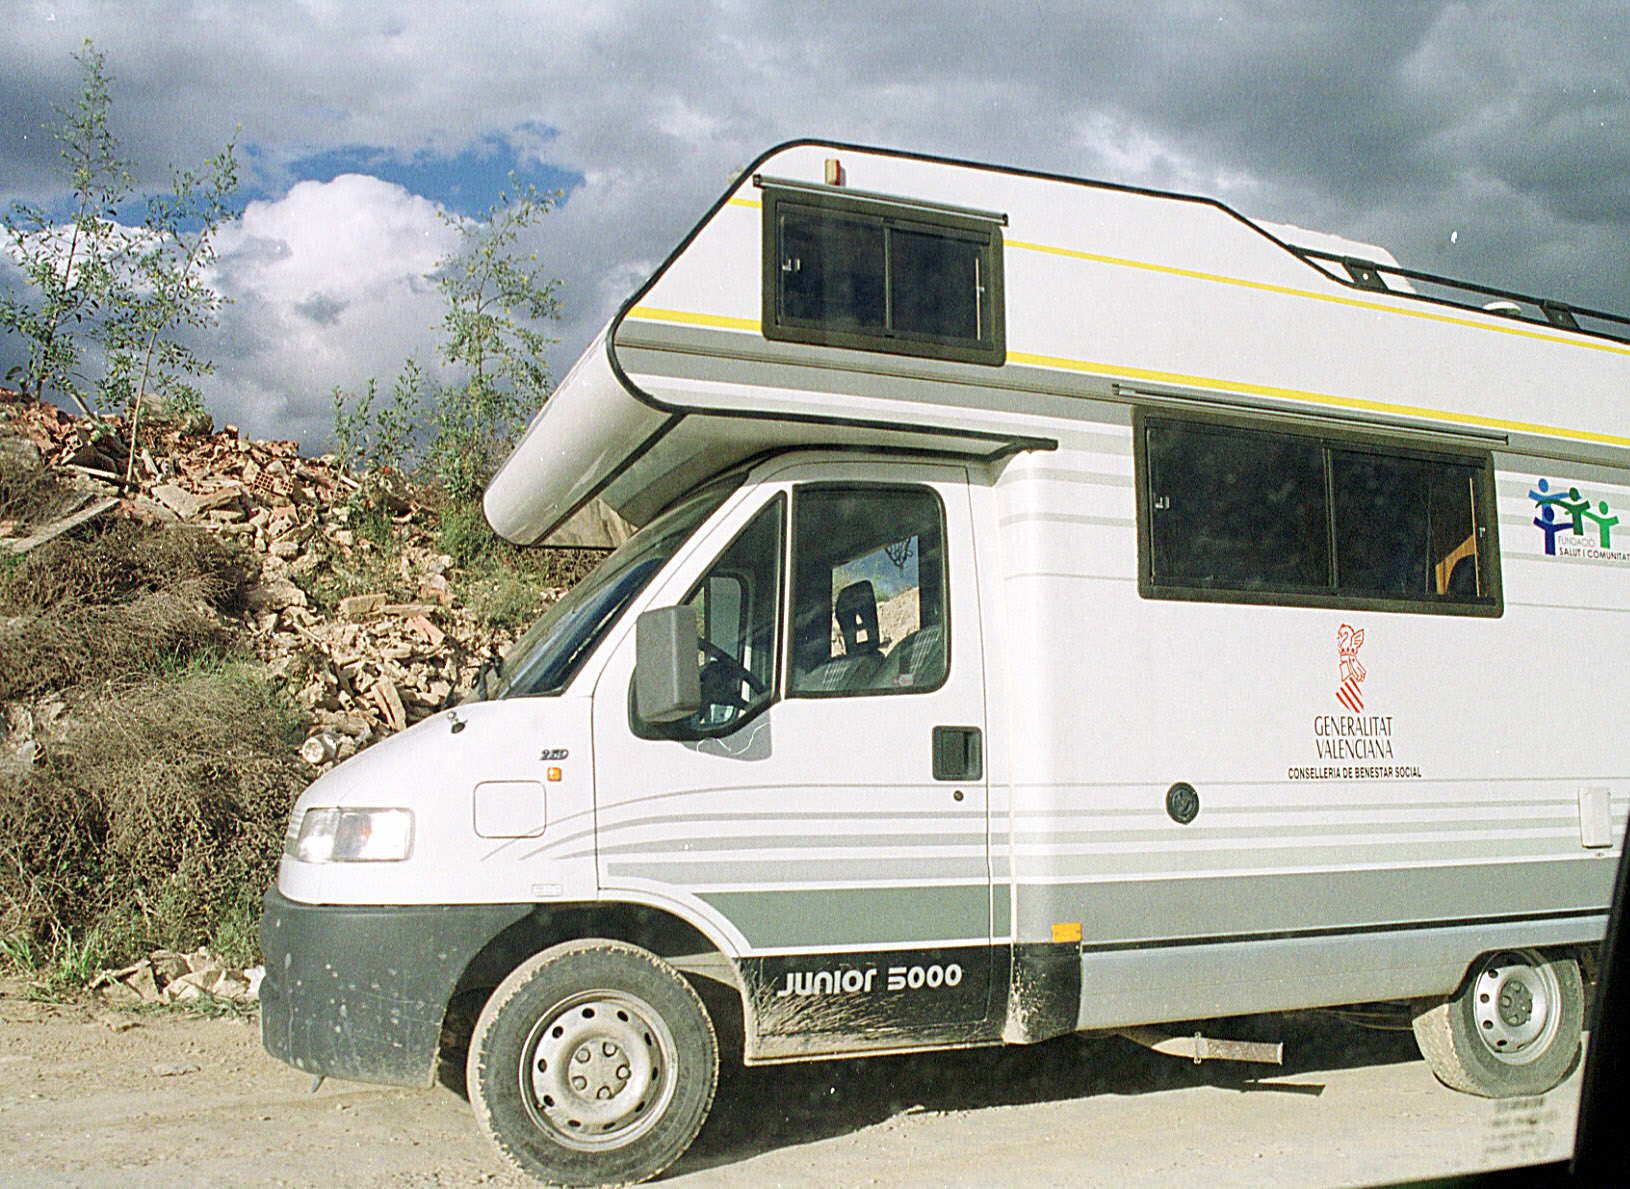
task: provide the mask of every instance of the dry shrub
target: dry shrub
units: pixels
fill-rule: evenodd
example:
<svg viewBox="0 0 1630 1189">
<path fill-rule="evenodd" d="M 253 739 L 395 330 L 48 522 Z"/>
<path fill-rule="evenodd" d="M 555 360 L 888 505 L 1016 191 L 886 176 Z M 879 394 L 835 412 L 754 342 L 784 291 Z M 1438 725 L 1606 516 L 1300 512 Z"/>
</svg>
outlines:
<svg viewBox="0 0 1630 1189">
<path fill-rule="evenodd" d="M 68 733 L 29 772 L 0 776 L 0 932 L 25 933 L 45 945 L 95 933 L 118 955 L 132 955 L 157 946 L 189 949 L 209 938 L 224 919 L 270 883 L 290 807 L 307 777 L 293 752 L 301 733 L 269 685 L 245 667 L 190 671 L 114 690 L 80 708 Z"/>
<path fill-rule="evenodd" d="M 121 602 L 143 593 L 163 591 L 190 580 L 199 580 L 206 599 L 219 610 L 228 611 L 239 606 L 248 581 L 248 561 L 244 553 L 204 530 L 183 525 L 146 525 L 134 520 L 116 520 L 99 533 L 82 540 L 58 539 L 30 553 L 7 581 L 3 594 L 11 607 L 21 610 L 45 611 L 61 603 L 110 604 Z"/>
<path fill-rule="evenodd" d="M 0 520 L 12 520 L 24 525 L 38 524 L 52 518 L 66 508 L 73 494 L 59 479 L 32 444 L 16 439 L 0 439 Z"/>
<path fill-rule="evenodd" d="M 19 697 L 81 681 L 154 668 L 201 650 L 219 650 L 230 638 L 219 614 L 239 609 L 249 580 L 246 555 L 201 530 L 179 526 L 153 527 L 122 520 L 86 540 L 58 540 L 34 551 L 0 581 L 0 603 L 8 612 L 0 622 L 0 699 Z"/>
</svg>

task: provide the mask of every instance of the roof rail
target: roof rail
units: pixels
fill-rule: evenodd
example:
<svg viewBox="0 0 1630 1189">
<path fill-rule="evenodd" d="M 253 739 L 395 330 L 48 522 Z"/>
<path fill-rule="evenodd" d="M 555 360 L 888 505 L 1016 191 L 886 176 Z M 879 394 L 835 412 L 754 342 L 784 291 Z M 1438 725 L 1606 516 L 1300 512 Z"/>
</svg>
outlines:
<svg viewBox="0 0 1630 1189">
<path fill-rule="evenodd" d="M 1622 342 L 1630 342 L 1630 317 L 1420 271 L 1296 245 L 1288 245 L 1293 252 L 1310 262 L 1322 261 L 1339 266 L 1346 276 L 1335 275 L 1332 269 L 1323 269 L 1346 285 L 1459 308 L 1479 310 Z M 1387 283 L 1389 275 L 1411 283 L 1401 288 Z M 1427 286 L 1425 292 L 1415 286 Z"/>
</svg>

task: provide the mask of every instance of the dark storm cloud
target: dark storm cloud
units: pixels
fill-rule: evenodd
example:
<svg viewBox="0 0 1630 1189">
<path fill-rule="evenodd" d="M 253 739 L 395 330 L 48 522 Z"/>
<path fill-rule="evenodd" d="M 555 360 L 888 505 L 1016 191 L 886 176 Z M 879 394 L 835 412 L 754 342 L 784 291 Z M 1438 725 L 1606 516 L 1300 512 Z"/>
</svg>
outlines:
<svg viewBox="0 0 1630 1189">
<path fill-rule="evenodd" d="M 293 307 L 296 312 L 320 326 L 332 326 L 337 324 L 340 316 L 346 308 L 347 303 L 328 294 L 315 293 L 307 298 L 295 303 Z"/>
</svg>

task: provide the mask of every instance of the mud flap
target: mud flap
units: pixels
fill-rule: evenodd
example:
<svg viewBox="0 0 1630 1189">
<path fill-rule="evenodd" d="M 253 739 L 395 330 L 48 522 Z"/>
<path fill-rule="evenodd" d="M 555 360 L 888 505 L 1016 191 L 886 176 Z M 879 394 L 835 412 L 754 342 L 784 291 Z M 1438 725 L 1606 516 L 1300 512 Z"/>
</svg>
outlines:
<svg viewBox="0 0 1630 1189">
<path fill-rule="evenodd" d="M 1079 1017 L 1082 987 L 1082 962 L 1079 943 L 1020 943 L 1013 946 L 1011 985 L 1002 1039 L 1009 1043 L 1032 1043 L 1075 1032 Z"/>
</svg>

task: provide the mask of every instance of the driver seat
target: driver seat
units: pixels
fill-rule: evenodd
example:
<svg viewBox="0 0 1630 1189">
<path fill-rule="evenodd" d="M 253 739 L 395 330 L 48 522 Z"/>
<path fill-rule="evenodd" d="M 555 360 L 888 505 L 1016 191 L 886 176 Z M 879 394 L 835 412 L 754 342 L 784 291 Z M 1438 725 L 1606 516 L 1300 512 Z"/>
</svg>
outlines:
<svg viewBox="0 0 1630 1189">
<path fill-rule="evenodd" d="M 869 580 L 859 580 L 842 589 L 835 600 L 834 615 L 844 646 L 844 653 L 823 663 L 809 675 L 805 688 L 826 692 L 845 692 L 870 688 L 883 663 L 880 638 L 877 602 L 872 584 Z"/>
</svg>

